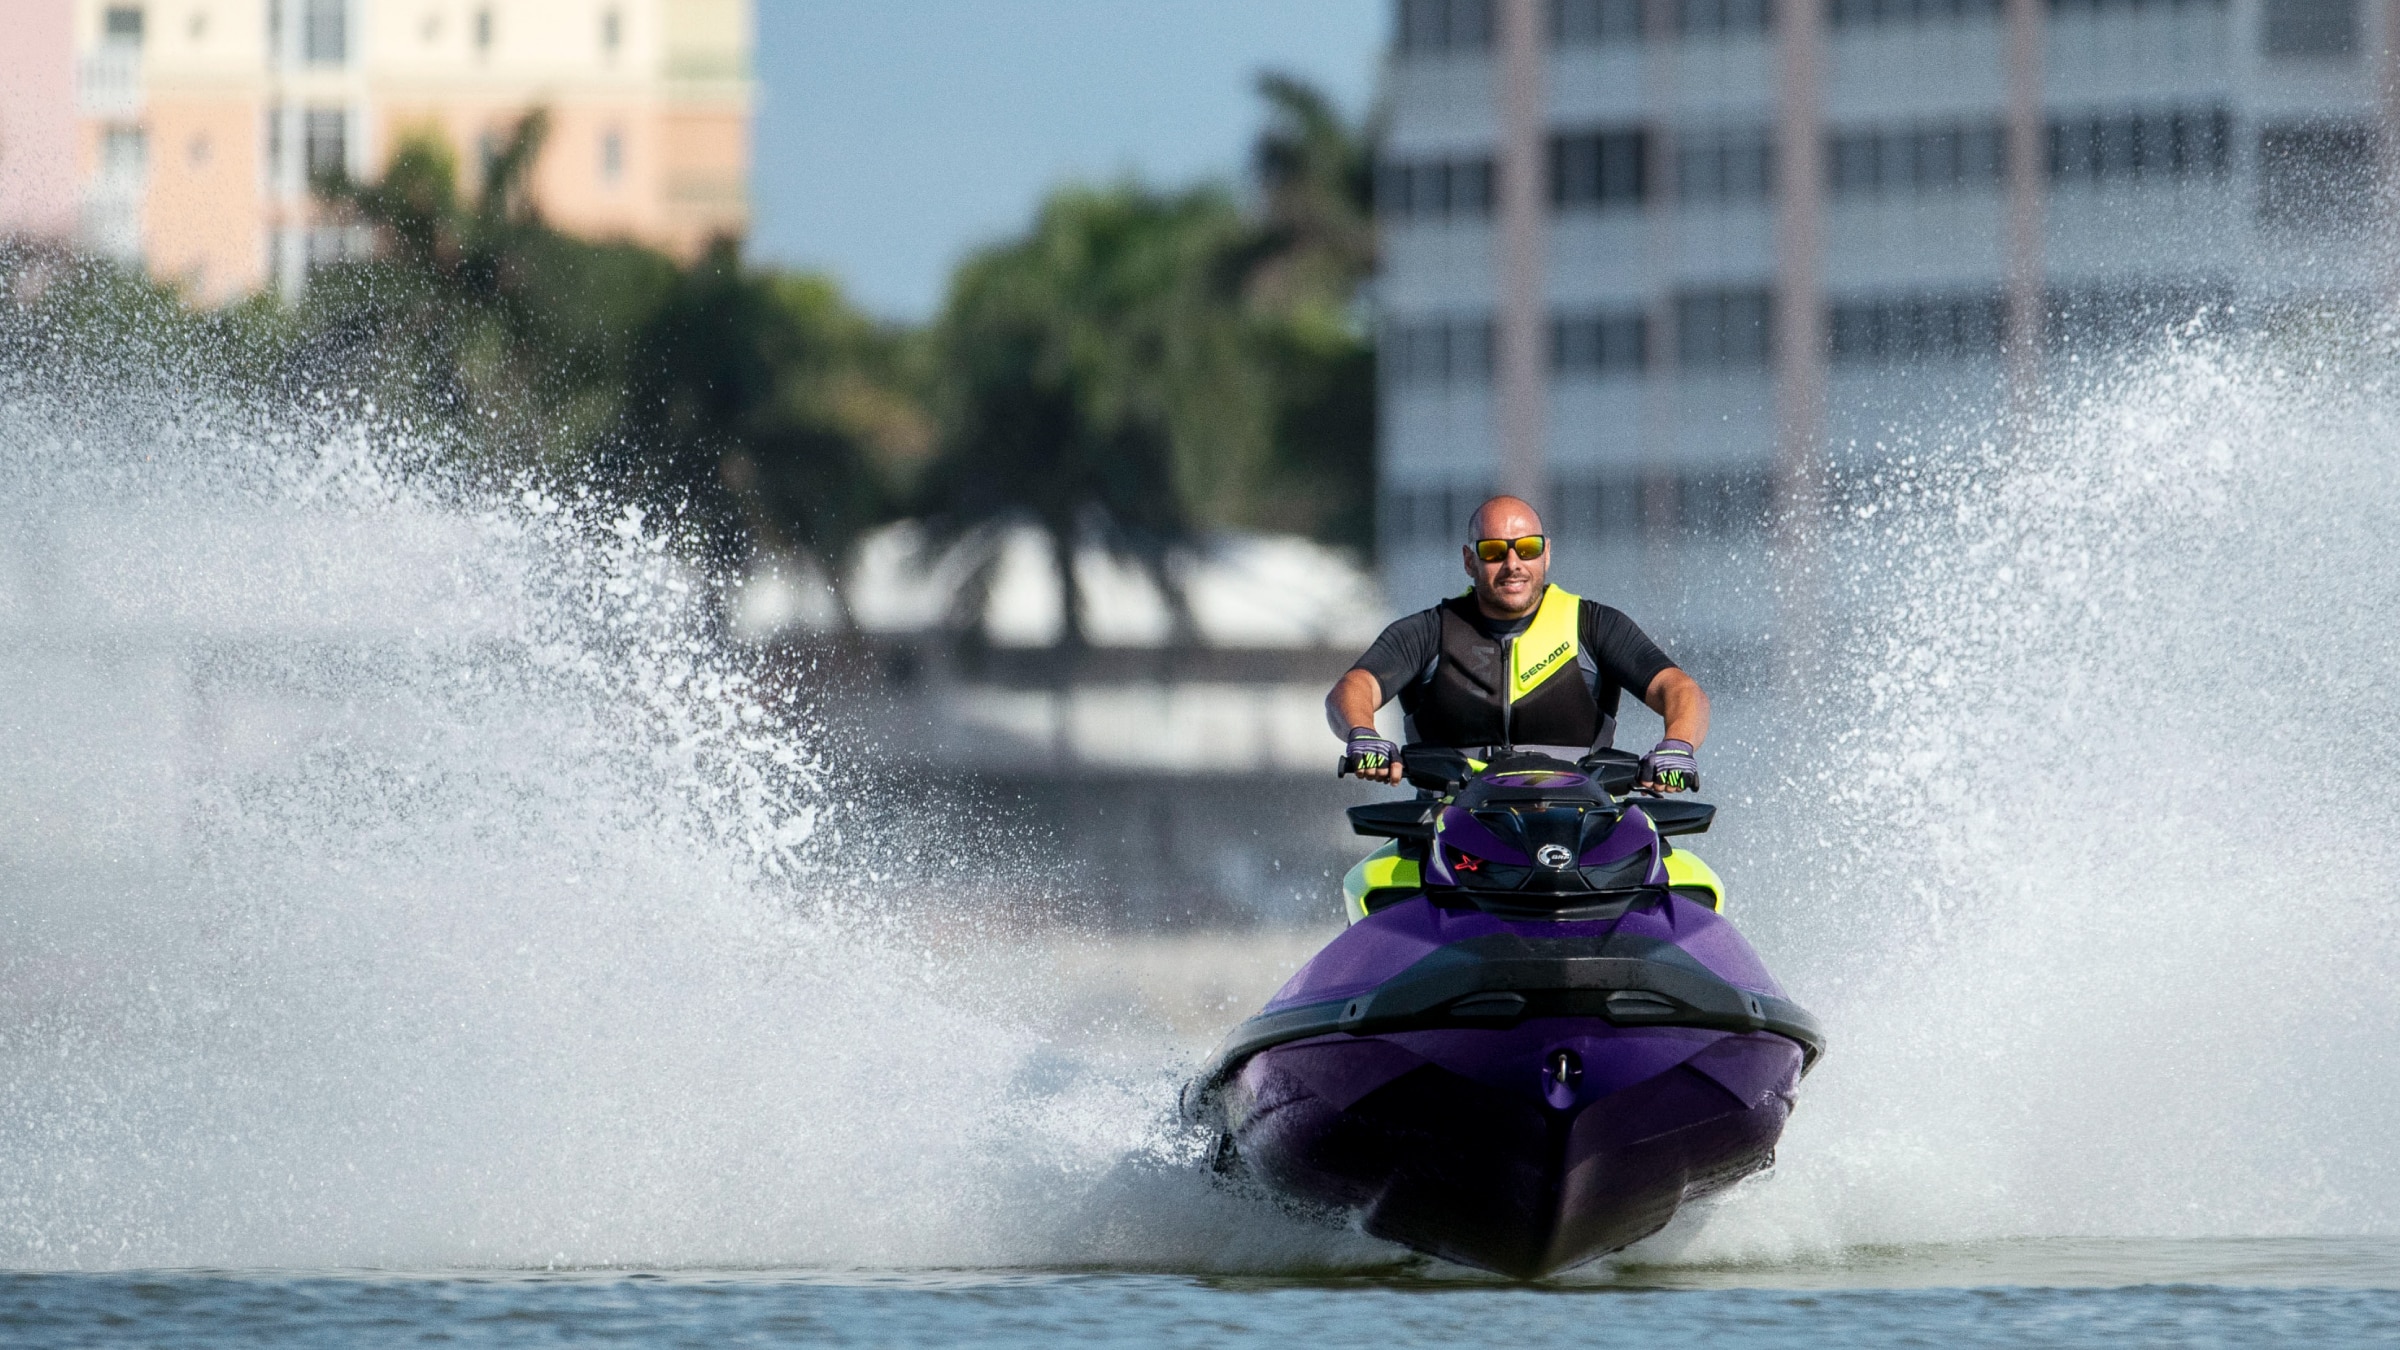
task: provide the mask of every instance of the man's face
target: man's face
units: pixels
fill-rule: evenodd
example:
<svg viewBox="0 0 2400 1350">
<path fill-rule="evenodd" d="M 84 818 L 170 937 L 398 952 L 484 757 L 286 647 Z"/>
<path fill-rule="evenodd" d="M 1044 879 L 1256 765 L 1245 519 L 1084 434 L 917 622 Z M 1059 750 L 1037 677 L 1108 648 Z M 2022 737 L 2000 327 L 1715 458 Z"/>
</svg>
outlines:
<svg viewBox="0 0 2400 1350">
<path fill-rule="evenodd" d="M 1546 587 L 1549 552 L 1546 547 L 1539 558 L 1522 560 L 1513 548 L 1506 550 L 1498 562 L 1482 562 L 1472 540 L 1462 548 L 1465 565 L 1483 610 L 1498 617 L 1515 618 L 1531 612 L 1539 603 Z M 1541 522 L 1528 510 L 1505 508 L 1484 512 L 1477 522 L 1475 538 L 1513 539 L 1543 533 Z"/>
</svg>

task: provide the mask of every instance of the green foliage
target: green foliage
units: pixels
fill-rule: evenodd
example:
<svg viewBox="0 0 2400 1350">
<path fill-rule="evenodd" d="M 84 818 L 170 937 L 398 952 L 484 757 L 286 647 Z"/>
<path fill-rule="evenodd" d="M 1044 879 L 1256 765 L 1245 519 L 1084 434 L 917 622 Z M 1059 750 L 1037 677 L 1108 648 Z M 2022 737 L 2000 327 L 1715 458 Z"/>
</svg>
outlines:
<svg viewBox="0 0 2400 1350">
<path fill-rule="evenodd" d="M 468 443 L 489 469 L 572 468 L 616 425 L 637 334 L 677 281 L 674 261 L 637 245 L 580 240 L 547 228 L 522 189 L 546 134 L 547 118 L 538 111 L 522 120 L 485 168 L 476 196 L 464 199 L 456 189 L 456 162 L 445 142 L 429 133 L 405 136 L 380 181 L 362 185 L 333 176 L 318 182 L 319 193 L 375 228 L 382 245 L 376 257 L 316 272 L 301 304 L 301 326 L 309 337 L 295 357 L 298 378 L 370 387 L 387 408 L 416 411 L 469 431 Z"/>
<path fill-rule="evenodd" d="M 1217 188 L 1165 193 L 1136 184 L 1054 192 L 1024 237 L 973 256 L 957 274 L 934 340 L 943 448 L 920 499 L 942 537 L 986 536 L 1012 521 L 1034 522 L 1050 536 L 1065 591 L 1066 641 L 1082 642 L 1080 592 L 1067 561 L 1079 543 L 1095 543 L 1142 561 L 1167 583 L 1166 552 L 1211 529 L 1264 528 L 1306 531 L 1371 547 L 1374 411 L 1372 351 L 1355 318 L 1354 295 L 1373 265 L 1370 144 L 1314 91 L 1286 77 L 1261 80 L 1273 116 L 1255 151 L 1262 208 L 1249 214 Z"/>
<path fill-rule="evenodd" d="M 901 386 L 901 342 L 851 310 L 827 280 L 745 269 L 732 243 L 723 241 L 679 276 L 639 331 L 630 368 L 621 430 L 603 461 L 606 477 L 688 512 L 708 537 L 727 547 L 760 544 L 809 556 L 837 578 L 861 532 L 895 516 L 897 479 L 922 458 L 929 435 L 924 416 Z"/>
<path fill-rule="evenodd" d="M 384 245 L 375 259 L 319 275 L 305 301 L 314 358 L 371 375 L 390 398 L 472 429 L 475 449 L 495 470 L 555 469 L 678 515 L 712 559 L 731 568 L 761 546 L 807 553 L 835 575 L 861 530 L 890 517 L 895 495 L 886 480 L 922 454 L 924 416 L 898 391 L 897 341 L 851 310 L 828 281 L 744 268 L 735 245 L 720 241 L 689 266 L 632 243 L 585 241 L 548 228 L 521 187 L 538 155 L 547 120 L 527 117 L 491 161 L 473 200 L 457 194 L 455 159 L 436 137 L 407 139 L 375 184 L 326 180 L 319 191 L 375 226 Z"/>
<path fill-rule="evenodd" d="M 1259 86 L 1270 107 L 1269 121 L 1253 149 L 1253 170 L 1264 202 L 1252 283 L 1254 290 L 1279 307 L 1342 325 L 1360 285 L 1374 269 L 1373 158 L 1380 131 L 1376 124 L 1350 125 L 1320 92 L 1292 77 L 1271 73 L 1261 77 Z"/>
<path fill-rule="evenodd" d="M 462 192 L 457 158 L 440 135 L 406 133 L 377 181 L 324 177 L 314 187 L 336 215 L 372 229 L 373 256 L 315 269 L 296 306 L 266 295 L 206 314 L 188 310 L 171 291 L 121 269 L 18 248 L 0 255 L 13 313 L 47 318 L 0 329 L 0 344 L 62 343 L 88 362 L 137 347 L 144 362 L 296 392 L 334 391 L 445 432 L 456 467 L 504 482 L 531 471 L 602 488 L 675 514 L 728 570 L 760 548 L 807 556 L 837 579 L 863 531 L 910 513 L 925 516 L 938 538 L 995 540 L 1002 526 L 1026 520 L 1048 532 L 1067 583 L 1068 642 L 1082 641 L 1081 607 L 1066 560 L 1085 542 L 1137 559 L 1170 584 L 1172 551 L 1226 528 L 1294 529 L 1360 548 L 1372 547 L 1374 362 L 1355 299 L 1373 264 L 1370 128 L 1352 125 L 1307 85 L 1272 75 L 1260 81 L 1270 116 L 1254 150 L 1255 204 L 1214 185 L 1169 192 L 1137 184 L 1055 191 L 1022 237 L 980 251 L 959 268 L 938 322 L 914 332 L 868 320 L 826 278 L 751 267 L 727 240 L 687 264 L 633 243 L 583 240 L 549 228 L 524 188 L 549 128 L 545 114 L 526 116 Z"/>
<path fill-rule="evenodd" d="M 1326 541 L 1370 552 L 1374 547 L 1376 409 L 1374 348 L 1358 312 L 1359 291 L 1376 266 L 1373 190 L 1374 147 L 1382 135 L 1376 121 L 1349 124 L 1320 93 L 1297 79 L 1270 73 L 1259 82 L 1271 114 L 1252 155 L 1263 206 L 1248 282 L 1253 301 L 1272 315 L 1264 359 L 1276 380 L 1274 452 L 1267 504 L 1248 524 L 1311 533 Z"/>
<path fill-rule="evenodd" d="M 137 271 L 39 244 L 0 240 L 0 374 L 12 380 L 74 380 L 130 393 L 138 389 L 163 392 L 221 381 L 255 384 L 269 378 L 296 337 L 296 328 L 283 308 L 261 297 L 213 311 L 193 311 L 174 290 Z"/>
<path fill-rule="evenodd" d="M 935 338 L 945 442 L 924 496 L 940 535 L 959 535 L 1020 518 L 1039 524 L 1054 542 L 1067 588 L 1067 642 L 1082 641 L 1081 606 L 1067 557 L 1086 536 L 1161 567 L 1167 547 L 1188 538 L 1216 500 L 1205 471 L 1255 455 L 1265 399 L 1242 355 L 1237 313 L 1226 303 L 1226 280 L 1212 265 L 1242 230 L 1239 215 L 1221 194 L 1205 191 L 1169 196 L 1130 186 L 1103 192 L 1070 189 L 1053 195 L 1027 239 L 978 254 L 961 268 Z"/>
</svg>

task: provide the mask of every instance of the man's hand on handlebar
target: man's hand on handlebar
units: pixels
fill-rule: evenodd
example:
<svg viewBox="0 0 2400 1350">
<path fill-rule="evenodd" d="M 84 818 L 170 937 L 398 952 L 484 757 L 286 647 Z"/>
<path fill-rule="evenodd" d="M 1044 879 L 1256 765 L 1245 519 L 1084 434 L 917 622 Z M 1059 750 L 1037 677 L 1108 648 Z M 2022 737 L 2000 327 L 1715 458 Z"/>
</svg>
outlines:
<svg viewBox="0 0 2400 1350">
<path fill-rule="evenodd" d="M 1381 736 L 1372 726 L 1356 726 L 1351 729 L 1345 752 L 1339 767 L 1340 773 L 1387 784 L 1398 784 L 1402 779 L 1400 747 Z"/>
<path fill-rule="evenodd" d="M 1700 784 L 1693 745 L 1680 739 L 1668 738 L 1661 741 L 1640 763 L 1640 788 L 1666 793 L 1698 790 Z"/>
</svg>

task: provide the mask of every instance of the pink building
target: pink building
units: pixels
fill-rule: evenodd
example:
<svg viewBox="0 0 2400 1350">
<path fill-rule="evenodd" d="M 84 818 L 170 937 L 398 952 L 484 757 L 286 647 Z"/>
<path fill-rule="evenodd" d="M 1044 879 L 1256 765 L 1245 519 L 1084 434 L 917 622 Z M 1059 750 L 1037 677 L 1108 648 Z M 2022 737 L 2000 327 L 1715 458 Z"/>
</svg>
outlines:
<svg viewBox="0 0 2400 1350">
<path fill-rule="evenodd" d="M 470 188 L 482 158 L 530 108 L 549 109 L 553 132 L 534 174 L 534 197 L 553 223 L 590 236 L 632 238 L 682 254 L 745 227 L 752 15 L 749 0 L 0 0 L 10 40 L 0 47 L 0 231 L 76 239 L 86 250 L 139 263 L 198 303 L 217 303 L 271 284 L 289 293 L 303 284 L 310 265 L 358 251 L 366 241 L 319 210 L 308 191 L 311 175 L 336 166 L 371 178 L 406 136 L 431 133 L 451 142 Z"/>
<path fill-rule="evenodd" d="M 80 178 L 73 78 L 73 35 L 70 6 L 63 0 L 0 0 L 0 32 L 8 36 L 0 45 L 0 235 L 64 238 L 76 231 Z"/>
</svg>

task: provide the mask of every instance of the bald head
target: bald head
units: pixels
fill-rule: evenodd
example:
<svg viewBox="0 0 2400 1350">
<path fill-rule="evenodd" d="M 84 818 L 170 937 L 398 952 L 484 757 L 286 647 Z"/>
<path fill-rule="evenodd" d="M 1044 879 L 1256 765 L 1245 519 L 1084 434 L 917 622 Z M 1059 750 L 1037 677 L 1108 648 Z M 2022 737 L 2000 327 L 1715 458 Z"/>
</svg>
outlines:
<svg viewBox="0 0 2400 1350">
<path fill-rule="evenodd" d="M 1487 499 L 1469 518 L 1469 541 L 1494 538 L 1509 539 L 1544 533 L 1539 515 L 1530 504 L 1515 496 L 1499 495 Z"/>
<path fill-rule="evenodd" d="M 1503 495 L 1489 498 L 1469 517 L 1470 540 L 1462 549 L 1462 558 L 1480 608 L 1488 617 L 1513 620 L 1534 612 L 1544 594 L 1550 555 L 1545 541 L 1529 559 L 1513 547 L 1503 548 L 1497 558 L 1486 562 L 1477 554 L 1476 541 L 1496 539 L 1514 541 L 1545 533 L 1539 517 L 1530 504 L 1517 497 Z"/>
</svg>

